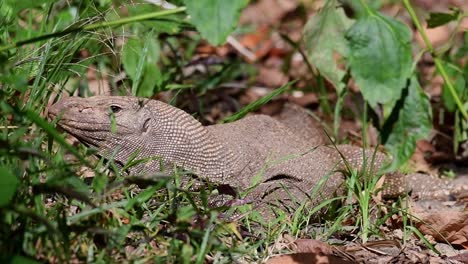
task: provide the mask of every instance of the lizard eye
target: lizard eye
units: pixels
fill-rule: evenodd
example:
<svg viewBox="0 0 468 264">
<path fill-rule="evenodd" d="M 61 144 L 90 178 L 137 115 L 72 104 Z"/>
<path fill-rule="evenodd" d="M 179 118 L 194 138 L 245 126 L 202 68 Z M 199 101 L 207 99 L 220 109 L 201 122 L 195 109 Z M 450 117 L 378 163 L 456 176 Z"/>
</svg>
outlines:
<svg viewBox="0 0 468 264">
<path fill-rule="evenodd" d="M 110 106 L 110 108 L 111 112 L 115 114 L 116 113 L 120 112 L 122 109 L 121 107 L 114 105 Z"/>
<path fill-rule="evenodd" d="M 145 134 L 148 130 L 150 125 L 150 121 L 151 119 L 149 118 L 147 119 L 146 119 L 142 127 L 142 132 L 145 132 Z"/>
</svg>

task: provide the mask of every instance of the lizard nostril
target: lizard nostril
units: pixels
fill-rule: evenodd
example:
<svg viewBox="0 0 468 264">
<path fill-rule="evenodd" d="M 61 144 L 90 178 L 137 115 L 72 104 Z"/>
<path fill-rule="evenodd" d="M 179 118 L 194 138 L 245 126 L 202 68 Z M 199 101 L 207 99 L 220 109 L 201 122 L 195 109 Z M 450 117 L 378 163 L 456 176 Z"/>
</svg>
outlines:
<svg viewBox="0 0 468 264">
<path fill-rule="evenodd" d="M 79 113 L 82 113 L 84 109 L 82 106 L 76 105 L 72 107 L 74 107 Z"/>
</svg>

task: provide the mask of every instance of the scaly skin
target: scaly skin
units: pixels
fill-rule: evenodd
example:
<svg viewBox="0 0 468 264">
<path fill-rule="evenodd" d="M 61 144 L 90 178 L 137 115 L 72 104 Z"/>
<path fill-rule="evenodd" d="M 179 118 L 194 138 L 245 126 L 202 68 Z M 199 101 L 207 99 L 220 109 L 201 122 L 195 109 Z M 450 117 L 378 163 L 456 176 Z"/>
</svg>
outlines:
<svg viewBox="0 0 468 264">
<path fill-rule="evenodd" d="M 162 159 L 163 168 L 159 159 L 132 167 L 129 173 L 142 174 L 159 172 L 163 169 L 171 170 L 175 165 L 191 171 L 203 179 L 216 184 L 226 184 L 241 190 L 254 185 L 259 185 L 247 197 L 252 199 L 277 200 L 287 200 L 292 196 L 299 202 L 308 199 L 315 203 L 342 192 L 344 179 L 342 172 L 345 166 L 339 153 L 333 147 L 325 146 L 326 138 L 321 131 L 319 124 L 307 116 L 302 108 L 290 105 L 277 119 L 263 115 L 253 115 L 232 123 L 204 127 L 190 115 L 181 110 L 159 101 L 133 97 L 103 96 L 97 96 L 88 98 L 70 97 L 61 100 L 49 108 L 49 116 L 53 118 L 60 117 L 58 125 L 85 144 L 96 148 L 99 155 L 108 158 L 113 157 L 116 162 L 124 165 L 134 152 L 139 152 L 137 158 L 157 157 Z M 363 162 L 363 152 L 361 148 L 348 145 L 341 145 L 337 147 L 353 168 L 360 168 Z M 407 190 L 402 176 L 398 174 L 392 174 L 388 179 L 389 184 L 385 188 L 388 195 L 392 196 L 400 194 Z M 316 184 L 329 174 L 329 178 L 323 185 L 319 196 L 315 197 L 308 196 Z M 374 165 L 375 170 L 379 169 L 386 156 L 377 152 Z M 371 159 L 373 151 L 367 151 L 366 156 Z M 289 187 L 290 191 L 286 193 L 283 186 Z"/>
</svg>

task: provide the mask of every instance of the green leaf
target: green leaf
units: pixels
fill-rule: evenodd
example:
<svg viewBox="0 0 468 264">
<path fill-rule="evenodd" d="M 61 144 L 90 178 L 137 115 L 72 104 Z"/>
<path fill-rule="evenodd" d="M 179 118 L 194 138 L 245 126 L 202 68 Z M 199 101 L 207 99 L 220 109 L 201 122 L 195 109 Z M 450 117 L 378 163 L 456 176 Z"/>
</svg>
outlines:
<svg viewBox="0 0 468 264">
<path fill-rule="evenodd" d="M 136 70 L 138 65 L 139 57 L 139 53 L 141 52 L 142 46 L 139 40 L 135 39 L 128 39 L 127 43 L 123 46 L 122 53 L 122 61 L 123 67 L 127 74 L 133 79 L 136 77 Z"/>
<path fill-rule="evenodd" d="M 184 0 L 188 13 L 191 17 L 192 22 L 204 38 L 214 45 L 218 45 L 224 43 L 230 33 L 234 30 L 240 16 L 240 12 L 248 2 L 248 0 Z"/>
<path fill-rule="evenodd" d="M 125 70 L 132 80 L 133 84 L 132 93 L 137 96 L 146 97 L 153 95 L 154 88 L 161 80 L 161 75 L 159 70 L 156 65 L 158 61 L 160 53 L 160 48 L 158 44 L 152 36 L 151 34 L 143 40 L 137 39 L 129 39 L 123 48 L 122 55 L 122 62 Z"/>
<path fill-rule="evenodd" d="M 386 17 L 378 13 L 372 11 L 369 15 L 365 16 L 360 19 L 350 28 L 346 34 L 350 51 L 350 55 L 348 59 L 348 66 L 354 79 L 361 90 L 364 97 L 374 109 L 378 103 L 386 104 L 388 103 L 392 104 L 400 97 L 402 89 L 406 86 L 407 79 L 411 76 L 412 63 L 411 40 L 411 33 L 406 25 L 391 18 Z"/>
<path fill-rule="evenodd" d="M 162 76 L 160 71 L 158 67 L 154 64 L 147 64 L 144 69 L 143 72 L 143 77 L 137 90 L 136 96 L 143 97 L 149 97 L 153 95 L 154 93 L 154 88 L 160 86 L 162 82 Z"/>
<path fill-rule="evenodd" d="M 157 63 L 159 58 L 160 50 L 158 43 L 154 39 L 150 38 L 145 38 L 146 43 L 139 39 L 130 38 L 124 46 L 122 52 L 122 60 L 123 66 L 128 75 L 134 80 L 137 76 L 137 70 L 140 60 L 143 60 L 143 65 L 148 64 Z M 146 45 L 146 50 L 145 47 L 145 43 Z"/>
<path fill-rule="evenodd" d="M 20 1 L 14 0 L 10 0 L 6 1 L 6 4 L 12 6 L 10 7 L 14 8 L 14 13 L 16 13 L 24 9 L 33 8 L 38 7 L 44 4 L 48 4 L 54 2 L 51 0 L 24 0 Z"/>
<path fill-rule="evenodd" d="M 459 98 L 463 99 L 464 95 L 463 93 L 466 87 L 466 83 L 463 75 L 463 71 L 455 65 L 451 63 L 442 61 L 442 64 L 446 70 L 447 74 L 451 80 L 454 87 Z M 445 82 L 443 86 L 442 96 L 442 100 L 445 106 L 449 112 L 453 112 L 458 108 L 454 100 L 452 95 L 449 90 Z"/>
<path fill-rule="evenodd" d="M 348 47 L 344 35 L 346 31 L 352 24 L 353 20 L 347 18 L 342 8 L 336 9 L 336 1 L 327 1 L 324 7 L 318 13 L 310 18 L 304 29 L 304 38 L 306 46 L 307 54 L 309 60 L 329 82 L 333 84 L 339 93 L 343 89 L 345 84 L 341 81 L 345 75 L 345 71 L 338 68 L 334 57 L 335 53 L 340 55 L 346 57 L 348 53 Z"/>
<path fill-rule="evenodd" d="M 2 166 L 4 167 L 0 167 L 0 207 L 3 207 L 9 204 L 13 198 L 17 190 L 18 184 L 19 184 L 19 180 L 17 178 L 11 171 L 8 167 Z"/>
<path fill-rule="evenodd" d="M 108 178 L 106 175 L 102 174 L 97 174 L 93 179 L 92 184 L 93 190 L 97 193 L 99 194 L 103 192 L 108 183 Z"/>
<path fill-rule="evenodd" d="M 419 85 L 416 77 L 412 77 L 408 89 L 408 94 L 404 100 L 403 106 L 399 113 L 398 120 L 394 125 L 393 128 L 385 145 L 390 154 L 393 156 L 393 162 L 390 169 L 395 169 L 409 160 L 415 149 L 417 140 L 419 140 L 427 137 L 432 128 L 432 115 L 431 108 L 428 96 L 423 91 Z"/>
<path fill-rule="evenodd" d="M 453 13 L 446 13 L 438 12 L 430 13 L 430 16 L 428 20 L 427 19 L 428 28 L 434 28 L 448 23 L 452 21 L 454 21 L 458 19 L 461 13 L 460 9 L 456 8 L 451 8 L 452 12 Z"/>
<path fill-rule="evenodd" d="M 159 186 L 153 186 L 148 188 L 147 188 L 140 193 L 135 197 L 129 200 L 126 206 L 125 205 L 125 210 L 127 211 L 137 204 L 141 204 L 145 202 L 149 199 L 154 196 L 154 194 L 159 188 Z"/>
</svg>

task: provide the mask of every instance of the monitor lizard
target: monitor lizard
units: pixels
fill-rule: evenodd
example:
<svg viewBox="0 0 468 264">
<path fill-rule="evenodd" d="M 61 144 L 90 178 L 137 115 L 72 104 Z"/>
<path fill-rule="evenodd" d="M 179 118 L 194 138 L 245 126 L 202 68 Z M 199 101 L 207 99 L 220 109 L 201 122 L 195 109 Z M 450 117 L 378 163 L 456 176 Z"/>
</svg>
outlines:
<svg viewBox="0 0 468 264">
<path fill-rule="evenodd" d="M 293 196 L 298 202 L 308 199 L 315 203 L 343 192 L 344 172 L 347 168 L 346 164 L 358 169 L 367 164 L 367 171 L 379 169 L 387 158 L 383 153 L 370 150 L 364 152 L 362 148 L 349 145 L 330 145 L 318 122 L 310 117 L 300 106 L 290 105 L 276 118 L 265 115 L 252 115 L 231 123 L 204 126 L 190 115 L 182 110 L 160 101 L 128 96 L 96 96 L 88 98 L 70 97 L 63 98 L 47 109 L 51 120 L 59 117 L 58 126 L 85 144 L 97 149 L 99 155 L 108 158 L 112 157 L 117 163 L 125 164 L 134 153 L 138 153 L 137 158 L 161 157 L 129 168 L 129 174 L 149 174 L 177 166 L 191 171 L 202 179 L 215 184 L 230 186 L 239 190 L 246 190 L 249 186 L 257 186 L 246 196 L 254 200 L 287 200 Z M 384 192 L 387 197 L 394 197 L 409 191 L 407 184 L 413 184 L 431 195 L 443 190 L 442 196 L 448 194 L 441 181 L 429 182 L 430 189 L 421 188 L 422 177 L 408 177 L 398 172 L 387 175 Z M 327 179 L 316 197 L 310 197 L 310 192 L 325 176 Z"/>
</svg>

